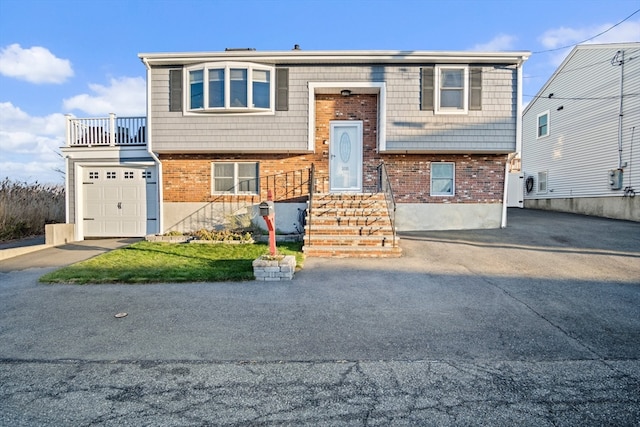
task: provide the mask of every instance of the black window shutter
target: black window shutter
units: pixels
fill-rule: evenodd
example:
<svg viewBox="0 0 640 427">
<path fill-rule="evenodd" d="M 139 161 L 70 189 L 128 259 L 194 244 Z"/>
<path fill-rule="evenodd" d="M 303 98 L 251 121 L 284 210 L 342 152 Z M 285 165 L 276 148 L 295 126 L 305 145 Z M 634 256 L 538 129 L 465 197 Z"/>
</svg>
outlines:
<svg viewBox="0 0 640 427">
<path fill-rule="evenodd" d="M 471 67 L 469 70 L 470 77 L 469 75 L 469 110 L 482 110 L 482 67 Z"/>
<path fill-rule="evenodd" d="M 174 112 L 182 112 L 182 88 L 183 82 L 182 69 L 173 69 L 169 71 L 169 111 Z"/>
<path fill-rule="evenodd" d="M 434 66 L 422 68 L 421 73 L 421 110 L 427 111 L 431 110 L 432 112 L 434 109 Z"/>
<path fill-rule="evenodd" d="M 276 68 L 276 95 L 275 106 L 277 111 L 289 111 L 289 68 Z"/>
</svg>

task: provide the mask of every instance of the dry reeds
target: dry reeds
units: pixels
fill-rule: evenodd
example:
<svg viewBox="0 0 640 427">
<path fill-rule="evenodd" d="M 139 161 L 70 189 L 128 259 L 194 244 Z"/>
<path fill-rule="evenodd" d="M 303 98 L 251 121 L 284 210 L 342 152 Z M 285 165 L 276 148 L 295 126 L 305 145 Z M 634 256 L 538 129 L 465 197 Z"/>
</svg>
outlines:
<svg viewBox="0 0 640 427">
<path fill-rule="evenodd" d="M 31 184 L 20 182 L 15 182 L 5 178 L 0 184 L 0 241 L 9 240 L 44 234 L 45 224 L 65 222 L 65 194 L 63 185 L 46 185 L 37 183 Z"/>
</svg>

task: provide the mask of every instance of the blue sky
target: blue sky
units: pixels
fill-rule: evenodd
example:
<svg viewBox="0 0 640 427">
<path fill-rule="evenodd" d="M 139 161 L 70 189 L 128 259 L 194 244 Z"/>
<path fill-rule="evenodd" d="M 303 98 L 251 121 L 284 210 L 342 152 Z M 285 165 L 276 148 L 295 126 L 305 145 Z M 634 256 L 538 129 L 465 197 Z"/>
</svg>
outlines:
<svg viewBox="0 0 640 427">
<path fill-rule="evenodd" d="M 64 144 L 64 114 L 70 113 L 77 117 L 103 117 L 113 112 L 120 116 L 145 115 L 145 68 L 136 55 L 143 52 L 220 51 L 228 47 L 251 47 L 261 50 L 289 50 L 297 43 L 305 50 L 526 50 L 534 53 L 524 67 L 524 103 L 536 93 L 566 56 L 572 46 L 605 32 L 588 42 L 602 43 L 640 41 L 640 0 L 309 0 L 0 0 L 0 177 L 22 182 L 63 183 L 64 163 L 59 150 Z"/>
</svg>

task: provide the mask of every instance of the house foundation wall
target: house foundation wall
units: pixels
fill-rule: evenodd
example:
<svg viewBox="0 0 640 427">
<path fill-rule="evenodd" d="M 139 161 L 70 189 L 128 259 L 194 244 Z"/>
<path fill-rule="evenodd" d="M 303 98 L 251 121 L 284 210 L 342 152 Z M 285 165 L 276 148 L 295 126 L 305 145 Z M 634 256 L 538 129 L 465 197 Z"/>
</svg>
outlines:
<svg viewBox="0 0 640 427">
<path fill-rule="evenodd" d="M 610 197 L 578 198 L 538 199 L 525 199 L 524 206 L 526 208 L 557 211 L 609 218 L 640 222 L 640 196 L 634 197 Z"/>
<path fill-rule="evenodd" d="M 502 204 L 408 204 L 402 203 L 397 205 L 395 225 L 398 231 L 460 230 L 467 229 L 484 229 L 497 228 L 501 227 L 502 209 Z"/>
<path fill-rule="evenodd" d="M 202 229 L 216 229 L 225 226 L 232 228 L 257 228 L 266 232 L 267 228 L 265 221 L 259 214 L 258 203 L 253 204 L 207 203 L 178 203 L 164 202 L 163 207 L 163 216 L 165 227 L 164 232 L 174 231 L 185 232 L 196 231 Z M 307 203 L 275 203 L 275 224 L 277 232 L 285 234 L 302 233 L 304 228 L 301 222 L 301 212 L 307 208 Z"/>
</svg>

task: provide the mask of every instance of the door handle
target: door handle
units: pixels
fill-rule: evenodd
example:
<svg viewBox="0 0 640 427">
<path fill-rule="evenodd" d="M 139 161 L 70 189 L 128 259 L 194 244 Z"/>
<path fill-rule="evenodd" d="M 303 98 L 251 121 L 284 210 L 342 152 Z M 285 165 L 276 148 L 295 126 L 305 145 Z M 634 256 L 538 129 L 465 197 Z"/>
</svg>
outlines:
<svg viewBox="0 0 640 427">
<path fill-rule="evenodd" d="M 122 203 L 120 202 L 118 202 L 117 207 L 118 209 L 122 209 Z"/>
</svg>

